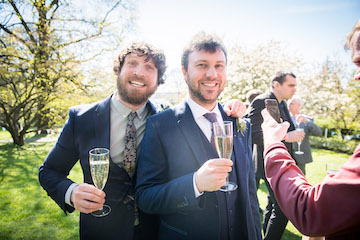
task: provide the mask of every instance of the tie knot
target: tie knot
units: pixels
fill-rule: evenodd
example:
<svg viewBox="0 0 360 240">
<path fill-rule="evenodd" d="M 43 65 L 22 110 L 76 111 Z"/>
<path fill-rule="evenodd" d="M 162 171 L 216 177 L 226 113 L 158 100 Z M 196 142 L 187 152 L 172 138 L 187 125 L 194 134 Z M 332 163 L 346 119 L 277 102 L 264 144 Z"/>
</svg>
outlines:
<svg viewBox="0 0 360 240">
<path fill-rule="evenodd" d="M 128 114 L 128 119 L 129 121 L 133 121 L 136 116 L 137 116 L 136 112 L 132 112 L 134 111 L 130 112 L 129 116 Z"/>
<path fill-rule="evenodd" d="M 212 123 L 217 122 L 216 114 L 211 112 L 209 113 L 207 113 L 203 115 L 206 119 Z"/>
</svg>

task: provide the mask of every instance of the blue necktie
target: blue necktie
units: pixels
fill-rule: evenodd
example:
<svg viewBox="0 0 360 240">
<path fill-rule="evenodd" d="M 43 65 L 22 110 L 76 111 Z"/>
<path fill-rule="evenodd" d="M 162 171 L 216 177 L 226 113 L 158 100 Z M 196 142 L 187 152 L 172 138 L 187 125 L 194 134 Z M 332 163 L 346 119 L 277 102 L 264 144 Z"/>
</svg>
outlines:
<svg viewBox="0 0 360 240">
<path fill-rule="evenodd" d="M 211 143 L 215 150 L 216 150 L 216 148 L 214 139 L 214 135 L 213 124 L 215 122 L 217 122 L 216 114 L 211 112 L 209 113 L 207 113 L 203 115 L 207 120 L 211 122 L 211 133 L 212 131 L 211 138 Z"/>
</svg>

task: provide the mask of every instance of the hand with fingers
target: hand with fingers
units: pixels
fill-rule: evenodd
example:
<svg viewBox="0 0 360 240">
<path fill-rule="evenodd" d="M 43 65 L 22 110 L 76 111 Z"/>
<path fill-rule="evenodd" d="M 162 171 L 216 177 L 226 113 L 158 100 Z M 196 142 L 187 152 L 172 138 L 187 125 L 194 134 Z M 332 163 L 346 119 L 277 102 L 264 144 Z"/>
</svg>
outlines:
<svg viewBox="0 0 360 240">
<path fill-rule="evenodd" d="M 195 182 L 197 189 L 201 192 L 207 191 L 210 192 L 219 190 L 225 183 L 229 172 L 231 172 L 233 163 L 230 159 L 220 158 L 212 159 L 205 162 L 198 170 L 195 174 Z"/>
<path fill-rule="evenodd" d="M 83 213 L 89 213 L 93 212 L 102 208 L 105 201 L 105 193 L 101 190 L 98 189 L 94 186 L 86 183 L 82 183 L 74 188 L 72 191 L 70 199 L 76 209 Z"/>
<path fill-rule="evenodd" d="M 245 115 L 246 111 L 246 108 L 245 104 L 238 100 L 234 99 L 229 101 L 224 104 L 224 110 L 227 115 L 236 118 L 241 118 Z"/>
</svg>

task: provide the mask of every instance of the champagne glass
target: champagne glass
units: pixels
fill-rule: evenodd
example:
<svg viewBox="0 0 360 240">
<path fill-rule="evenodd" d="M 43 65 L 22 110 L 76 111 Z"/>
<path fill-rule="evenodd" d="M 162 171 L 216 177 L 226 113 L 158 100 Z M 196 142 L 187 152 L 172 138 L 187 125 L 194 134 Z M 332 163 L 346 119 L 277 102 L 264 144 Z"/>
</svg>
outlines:
<svg viewBox="0 0 360 240">
<path fill-rule="evenodd" d="M 342 165 L 343 164 L 337 163 L 326 163 L 326 175 L 330 175 L 337 174 L 339 171 Z"/>
<path fill-rule="evenodd" d="M 233 123 L 230 121 L 224 121 L 222 125 L 218 122 L 213 122 L 214 140 L 217 152 L 220 158 L 224 158 L 231 159 L 231 157 L 233 149 Z M 229 182 L 229 176 L 228 178 L 227 176 L 225 185 L 218 190 L 222 191 L 227 192 L 236 190 L 238 186 L 235 183 Z"/>
<path fill-rule="evenodd" d="M 107 181 L 109 169 L 109 150 L 105 148 L 95 148 L 89 151 L 89 160 L 92 179 L 94 184 L 98 189 L 102 190 L 104 187 Z M 91 213 L 94 216 L 99 217 L 103 217 L 109 214 L 111 210 L 110 206 L 106 205 L 102 205 L 104 206 L 100 209 L 96 211 Z"/>
<path fill-rule="evenodd" d="M 296 153 L 294 154 L 302 155 L 300 154 L 304 154 L 305 153 L 301 151 L 300 148 L 302 141 L 301 140 L 297 142 L 298 146 L 298 150 L 294 152 Z M 304 129 L 300 127 L 298 127 L 294 130 L 299 131 L 305 132 L 304 131 Z"/>
</svg>

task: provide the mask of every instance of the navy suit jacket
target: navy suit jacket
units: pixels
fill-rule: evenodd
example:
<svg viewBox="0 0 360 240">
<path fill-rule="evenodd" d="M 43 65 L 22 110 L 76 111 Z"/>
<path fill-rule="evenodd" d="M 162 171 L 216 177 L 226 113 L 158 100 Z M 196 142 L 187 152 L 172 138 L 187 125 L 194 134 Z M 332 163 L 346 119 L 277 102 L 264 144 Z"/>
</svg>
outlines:
<svg viewBox="0 0 360 240">
<path fill-rule="evenodd" d="M 254 99 L 249 107 L 245 116 L 250 119 L 252 128 L 252 143 L 254 144 L 253 153 L 253 160 L 255 164 L 255 168 L 256 176 L 259 178 L 265 179 L 265 174 L 263 153 L 264 149 L 263 138 L 263 134 L 261 126 L 263 122 L 263 118 L 260 112 L 266 107 L 265 102 L 266 99 L 273 99 L 277 100 L 275 95 L 269 91 L 258 96 Z M 284 113 L 280 110 L 280 105 L 278 102 L 281 116 L 282 119 L 289 119 L 290 126 L 287 132 L 295 130 L 295 127 L 291 120 L 290 114 L 285 103 L 285 107 L 286 109 Z M 292 143 L 284 142 L 289 152 L 293 157 L 292 147 Z M 286 116 L 283 115 L 286 114 Z"/>
<path fill-rule="evenodd" d="M 91 104 L 71 107 L 69 111 L 69 118 L 65 124 L 57 142 L 46 158 L 39 171 L 39 181 L 50 197 L 62 208 L 64 212 L 73 212 L 74 208 L 65 203 L 65 193 L 73 181 L 67 178 L 70 171 L 78 160 L 80 162 L 85 183 L 93 184 L 91 177 L 88 156 L 89 150 L 96 147 L 102 147 L 110 149 L 110 103 L 111 95 L 105 100 Z M 104 188 L 106 204 L 112 208 L 111 212 L 108 216 L 100 218 L 95 217 L 90 214 L 80 214 L 80 238 L 85 239 L 133 239 L 134 231 L 134 215 L 133 208 L 129 205 L 123 204 L 124 198 L 127 194 L 133 195 L 134 187 L 134 182 L 122 168 L 114 164 L 110 158 L 110 163 L 108 180 Z M 153 225 L 156 221 L 150 220 L 151 216 L 145 215 L 141 213 L 138 229 L 149 226 L 151 231 L 157 227 Z M 146 229 L 142 229 L 146 237 L 139 236 L 139 239 L 151 239 L 151 233 Z M 155 113 L 155 110 L 149 102 L 147 107 L 151 108 L 151 113 Z M 149 217 L 150 224 L 146 224 Z"/>
<path fill-rule="evenodd" d="M 135 197 L 138 207 L 147 213 L 158 214 L 160 218 L 159 231 L 159 239 L 220 239 L 220 224 L 219 207 L 219 194 L 226 194 L 222 192 L 205 192 L 200 198 L 195 198 L 193 183 L 193 174 L 209 159 L 218 157 L 215 150 L 203 134 L 195 121 L 188 105 L 184 102 L 175 107 L 148 118 L 137 167 L 137 182 L 135 190 Z M 234 162 L 233 171 L 237 172 L 236 182 L 240 187 L 230 194 L 237 194 L 237 201 L 242 203 L 235 206 L 236 219 L 246 219 L 240 223 L 232 223 L 234 227 L 245 228 L 249 239 L 261 239 L 260 220 L 258 209 L 259 207 L 256 192 L 253 161 L 252 163 L 251 136 L 250 124 L 247 120 L 247 130 L 243 135 L 234 130 L 234 149 L 232 158 Z M 224 120 L 233 121 L 235 130 L 235 118 L 227 117 L 219 104 Z"/>
</svg>

